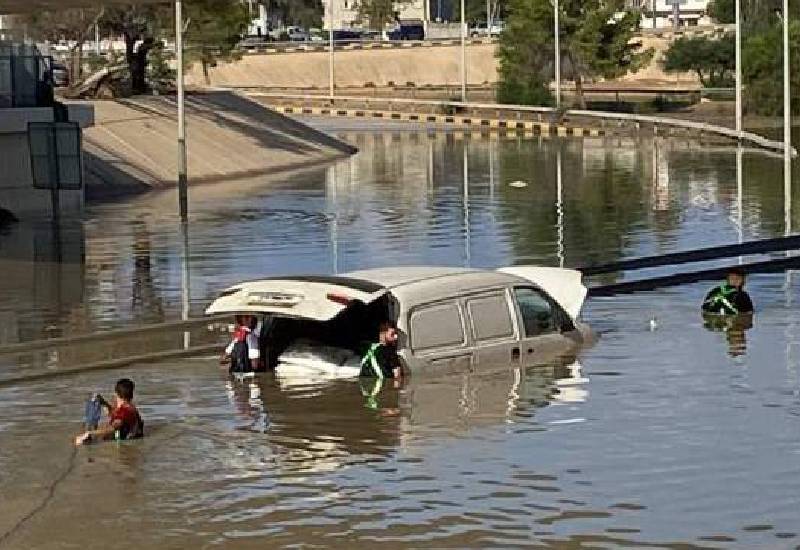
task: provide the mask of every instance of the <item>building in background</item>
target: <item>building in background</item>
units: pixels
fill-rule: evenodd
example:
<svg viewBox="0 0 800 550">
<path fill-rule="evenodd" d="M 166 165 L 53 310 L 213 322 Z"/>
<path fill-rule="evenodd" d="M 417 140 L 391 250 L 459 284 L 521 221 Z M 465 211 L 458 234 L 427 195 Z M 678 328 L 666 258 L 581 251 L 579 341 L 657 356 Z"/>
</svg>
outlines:
<svg viewBox="0 0 800 550">
<path fill-rule="evenodd" d="M 330 14 L 329 10 L 333 9 L 332 17 L 334 30 L 357 28 L 366 28 L 366 24 L 358 20 L 357 0 L 322 0 L 324 11 L 323 24 L 325 29 L 329 29 Z M 419 20 L 426 22 L 430 19 L 425 15 L 430 13 L 430 3 L 438 0 L 412 0 L 408 2 L 399 2 L 395 3 L 396 12 L 399 19 Z"/>
<path fill-rule="evenodd" d="M 669 29 L 675 27 L 673 0 L 629 0 L 630 7 L 642 9 L 643 14 L 641 25 L 642 29 Z M 713 24 L 713 20 L 706 14 L 710 0 L 676 0 L 678 4 L 678 27 L 693 27 Z M 655 22 L 653 18 L 654 5 L 655 3 Z"/>
</svg>

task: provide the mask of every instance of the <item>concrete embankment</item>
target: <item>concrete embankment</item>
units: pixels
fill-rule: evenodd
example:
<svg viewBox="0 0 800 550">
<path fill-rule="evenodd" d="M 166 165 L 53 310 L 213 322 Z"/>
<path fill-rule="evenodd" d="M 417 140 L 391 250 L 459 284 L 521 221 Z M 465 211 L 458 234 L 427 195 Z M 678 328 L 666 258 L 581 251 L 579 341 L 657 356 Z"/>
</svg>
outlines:
<svg viewBox="0 0 800 550">
<path fill-rule="evenodd" d="M 227 92 L 208 92 L 187 96 L 187 142 L 190 184 L 258 180 L 277 172 L 301 168 L 351 154 L 356 151 L 353 147 L 246 98 Z M 85 132 L 84 139 L 87 198 L 101 198 L 175 185 L 177 169 L 177 131 L 175 98 L 163 97 L 140 97 L 123 100 L 95 102 L 97 124 Z"/>
<path fill-rule="evenodd" d="M 459 85 L 461 81 L 461 52 L 459 47 L 425 47 L 378 50 L 357 50 L 336 52 L 335 73 L 337 87 L 362 86 L 369 83 L 379 86 L 412 82 L 417 86 L 434 85 Z M 329 85 L 329 54 L 325 52 L 305 52 L 300 53 L 262 54 L 246 55 L 241 60 L 231 63 L 221 63 L 210 71 L 211 85 L 237 87 L 264 87 L 313 88 L 327 89 Z M 467 48 L 467 79 L 469 84 L 476 85 L 497 80 L 497 63 L 494 44 L 474 44 Z M 188 81 L 196 85 L 205 84 L 201 68 L 196 66 L 188 75 Z"/>
<path fill-rule="evenodd" d="M 417 87 L 432 86 L 461 86 L 461 49 L 457 46 L 422 46 L 418 47 L 336 51 L 335 56 L 335 78 L 337 87 L 344 88 L 371 86 L 382 87 L 412 83 Z M 222 63 L 210 69 L 211 86 L 228 87 L 309 89 L 329 89 L 329 53 L 322 51 L 298 52 L 252 53 L 233 63 Z M 654 55 L 650 64 L 637 72 L 626 75 L 619 80 L 627 83 L 636 82 L 644 85 L 672 87 L 698 84 L 697 76 L 692 73 L 664 73 L 662 62 L 666 51 L 676 36 L 671 32 L 658 33 L 645 33 L 635 39 L 646 49 L 653 49 Z M 495 84 L 498 80 L 499 61 L 496 56 L 496 43 L 474 43 L 467 46 L 466 55 L 468 85 Z M 199 87 L 206 84 L 202 69 L 196 65 L 187 76 L 189 82 Z M 715 28 L 686 32 L 691 35 L 714 34 Z"/>
</svg>

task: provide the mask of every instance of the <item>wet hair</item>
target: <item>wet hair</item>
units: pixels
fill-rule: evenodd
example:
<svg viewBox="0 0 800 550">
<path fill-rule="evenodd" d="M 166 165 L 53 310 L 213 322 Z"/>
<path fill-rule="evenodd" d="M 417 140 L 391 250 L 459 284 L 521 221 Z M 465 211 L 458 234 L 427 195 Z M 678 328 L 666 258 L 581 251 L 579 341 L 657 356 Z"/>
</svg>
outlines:
<svg viewBox="0 0 800 550">
<path fill-rule="evenodd" d="M 133 381 L 124 377 L 123 379 L 118 380 L 115 386 L 115 391 L 116 395 L 122 399 L 129 401 L 133 399 L 135 385 Z"/>
<path fill-rule="evenodd" d="M 737 267 L 733 267 L 728 270 L 727 273 L 728 276 L 735 275 L 733 276 L 738 276 L 742 278 L 746 278 L 746 272 L 742 269 Z"/>
</svg>

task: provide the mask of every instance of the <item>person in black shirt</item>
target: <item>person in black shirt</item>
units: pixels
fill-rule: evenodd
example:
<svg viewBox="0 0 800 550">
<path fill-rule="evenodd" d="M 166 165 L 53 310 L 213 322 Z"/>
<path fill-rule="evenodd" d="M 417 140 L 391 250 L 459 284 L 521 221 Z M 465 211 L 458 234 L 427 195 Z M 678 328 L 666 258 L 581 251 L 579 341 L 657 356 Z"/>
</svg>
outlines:
<svg viewBox="0 0 800 550">
<path fill-rule="evenodd" d="M 360 376 L 365 377 L 373 377 L 381 379 L 398 379 L 402 377 L 402 370 L 396 348 L 398 337 L 398 331 L 395 323 L 389 320 L 380 322 L 379 329 L 378 342 L 370 344 L 362 358 Z"/>
<path fill-rule="evenodd" d="M 723 315 L 731 315 L 752 314 L 754 310 L 753 304 L 748 293 L 744 290 L 745 278 L 745 273 L 740 269 L 734 268 L 729 271 L 725 282 L 708 293 L 702 305 L 702 309 L 703 313 Z"/>
</svg>

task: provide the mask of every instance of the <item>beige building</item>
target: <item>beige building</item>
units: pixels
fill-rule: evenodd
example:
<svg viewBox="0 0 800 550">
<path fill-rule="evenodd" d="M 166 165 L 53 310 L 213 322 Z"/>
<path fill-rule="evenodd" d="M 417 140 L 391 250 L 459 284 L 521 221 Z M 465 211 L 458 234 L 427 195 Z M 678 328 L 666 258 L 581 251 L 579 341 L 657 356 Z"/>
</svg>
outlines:
<svg viewBox="0 0 800 550">
<path fill-rule="evenodd" d="M 325 29 L 329 28 L 330 15 L 332 15 L 333 22 L 333 28 L 337 30 L 355 28 L 364 28 L 366 24 L 359 21 L 356 0 L 322 0 L 324 8 L 324 19 L 323 24 Z M 395 8 L 399 19 L 416 19 L 427 21 L 426 14 L 430 13 L 430 0 L 412 0 L 408 2 L 395 2 Z M 331 8 L 334 11 L 330 13 Z"/>
</svg>

